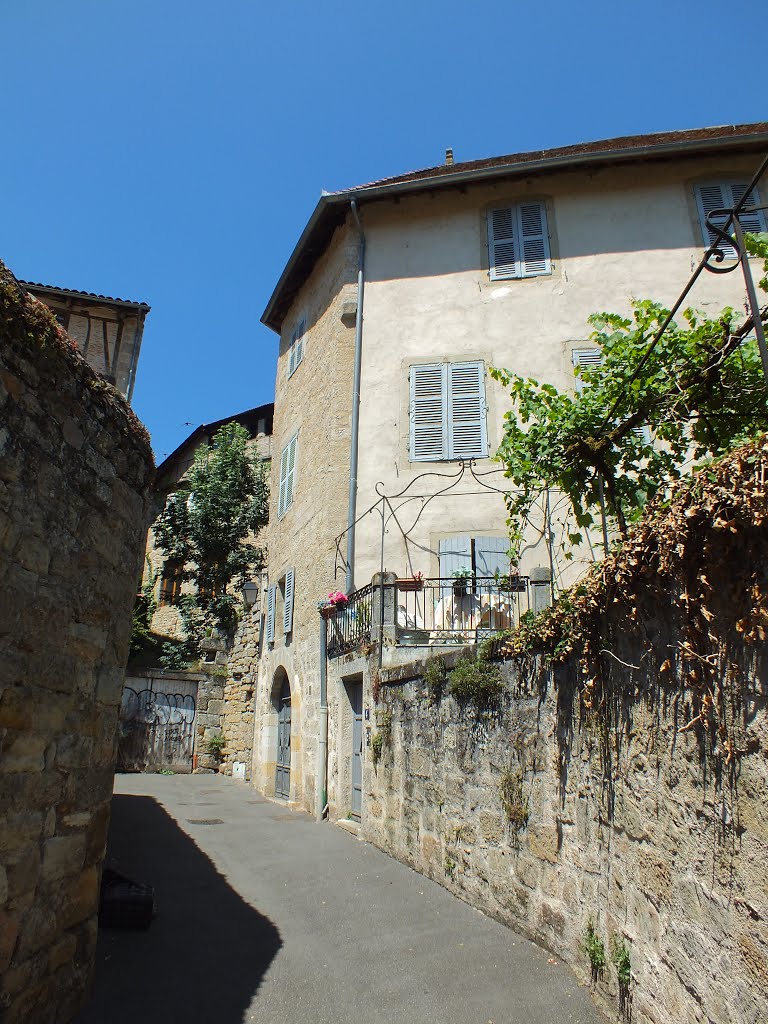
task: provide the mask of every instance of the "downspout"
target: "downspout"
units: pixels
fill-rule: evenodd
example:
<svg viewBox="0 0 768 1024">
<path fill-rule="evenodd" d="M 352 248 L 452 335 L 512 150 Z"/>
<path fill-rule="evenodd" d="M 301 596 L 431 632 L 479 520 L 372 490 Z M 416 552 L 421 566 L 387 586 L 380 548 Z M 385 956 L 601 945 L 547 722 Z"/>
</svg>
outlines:
<svg viewBox="0 0 768 1024">
<path fill-rule="evenodd" d="M 328 703 L 327 698 L 327 622 L 325 618 L 320 616 L 320 723 L 317 756 L 315 813 L 316 821 L 322 821 L 328 809 L 327 794 Z"/>
<path fill-rule="evenodd" d="M 354 586 L 355 528 L 356 513 L 359 428 L 360 387 L 361 369 L 363 313 L 364 286 L 365 238 L 357 208 L 356 201 L 351 199 L 351 209 L 359 234 L 358 280 L 357 303 L 355 326 L 355 346 L 352 409 L 348 512 L 345 592 L 350 595 Z"/>
</svg>

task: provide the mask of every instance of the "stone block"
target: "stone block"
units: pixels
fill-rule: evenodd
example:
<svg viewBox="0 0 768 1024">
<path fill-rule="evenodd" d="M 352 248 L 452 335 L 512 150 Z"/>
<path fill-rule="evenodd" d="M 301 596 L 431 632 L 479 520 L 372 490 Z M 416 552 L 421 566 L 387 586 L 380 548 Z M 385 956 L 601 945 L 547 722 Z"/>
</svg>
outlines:
<svg viewBox="0 0 768 1024">
<path fill-rule="evenodd" d="M 47 738 L 33 733 L 9 732 L 6 737 L 0 756 L 0 773 L 7 774 L 19 772 L 42 772 L 45 766 L 45 750 L 47 743 Z"/>
<path fill-rule="evenodd" d="M 77 939 L 75 935 L 70 933 L 66 935 L 52 946 L 49 953 L 48 968 L 52 972 L 73 959 L 77 944 Z"/>
<path fill-rule="evenodd" d="M 0 975 L 4 974 L 10 963 L 14 953 L 19 929 L 19 920 L 16 914 L 0 909 Z"/>
<path fill-rule="evenodd" d="M 502 842 L 506 831 L 506 824 L 504 818 L 499 814 L 495 814 L 485 811 L 481 811 L 478 816 L 479 829 L 483 840 L 487 843 L 496 845 Z"/>
<path fill-rule="evenodd" d="M 59 878 L 79 872 L 83 865 L 86 844 L 84 835 L 54 837 L 45 841 L 43 848 L 43 854 L 42 875 L 45 880 Z"/>
<path fill-rule="evenodd" d="M 50 943 L 56 935 L 57 929 L 55 916 L 49 909 L 39 906 L 33 906 L 24 916 L 19 934 L 17 956 L 19 960 L 25 959 Z"/>
<path fill-rule="evenodd" d="M 41 861 L 39 846 L 37 843 L 26 845 L 15 851 L 6 861 L 6 877 L 7 891 L 6 898 L 15 899 L 24 893 L 34 891 L 40 877 Z"/>
<path fill-rule="evenodd" d="M 528 829 L 527 838 L 528 849 L 531 854 L 554 865 L 559 861 L 557 829 L 553 826 L 537 826 Z"/>
<path fill-rule="evenodd" d="M 62 907 L 58 916 L 58 926 L 60 930 L 68 929 L 86 920 L 97 912 L 98 906 L 98 890 L 99 874 L 97 866 L 91 866 L 83 871 L 78 879 L 73 879 L 73 883 L 67 887 Z"/>
</svg>

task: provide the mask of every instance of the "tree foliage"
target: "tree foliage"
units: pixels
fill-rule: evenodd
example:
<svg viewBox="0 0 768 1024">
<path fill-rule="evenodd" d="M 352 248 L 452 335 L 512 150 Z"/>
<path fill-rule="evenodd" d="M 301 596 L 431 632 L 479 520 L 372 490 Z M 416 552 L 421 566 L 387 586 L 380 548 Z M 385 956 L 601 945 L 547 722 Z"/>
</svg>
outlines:
<svg viewBox="0 0 768 1024">
<path fill-rule="evenodd" d="M 570 501 L 576 526 L 568 534 L 571 545 L 581 542 L 584 530 L 596 524 L 602 500 L 624 537 L 628 520 L 635 518 L 649 498 L 681 476 L 685 463 L 723 454 L 768 427 L 768 392 L 756 341 L 751 337 L 752 321 L 728 307 L 712 318 L 688 308 L 679 322 L 672 322 L 650 354 L 649 347 L 669 312 L 659 304 L 648 300 L 634 300 L 630 318 L 607 312 L 592 315 L 590 343 L 603 352 L 600 366 L 576 368 L 583 385 L 578 395 L 498 368 L 490 373 L 511 392 L 512 408 L 505 416 L 504 438 L 497 454 L 516 490 L 507 498 L 513 550 L 521 545 L 526 517 L 538 493 L 547 486 L 561 490 Z M 763 257 L 768 272 L 768 235 L 747 236 L 749 252 Z M 766 290 L 768 280 L 763 278 L 759 285 Z M 653 439 L 641 428 L 650 426 Z"/>
<path fill-rule="evenodd" d="M 253 541 L 268 519 L 268 485 L 264 461 L 248 450 L 248 430 L 233 421 L 220 428 L 209 445 L 196 450 L 193 464 L 183 487 L 172 494 L 153 527 L 157 544 L 167 558 L 183 566 L 182 579 L 192 582 L 195 592 L 182 595 L 178 602 L 184 626 L 183 648 L 176 657 L 189 661 L 205 633 L 215 629 L 224 634 L 231 634 L 237 622 L 237 600 L 231 591 L 240 589 L 265 563 L 264 550 Z"/>
</svg>

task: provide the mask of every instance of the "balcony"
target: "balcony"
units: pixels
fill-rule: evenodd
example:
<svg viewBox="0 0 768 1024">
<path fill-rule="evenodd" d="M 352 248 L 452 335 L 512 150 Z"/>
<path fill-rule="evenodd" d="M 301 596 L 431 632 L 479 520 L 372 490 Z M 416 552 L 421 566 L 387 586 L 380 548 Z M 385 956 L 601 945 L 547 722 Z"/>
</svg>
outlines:
<svg viewBox="0 0 768 1024">
<path fill-rule="evenodd" d="M 322 609 L 327 622 L 328 656 L 333 657 L 359 650 L 364 644 L 382 641 L 399 646 L 430 646 L 474 644 L 516 626 L 523 614 L 530 610 L 539 611 L 551 602 L 550 579 L 521 576 L 485 577 L 471 576 L 400 580 L 390 573 L 376 574 L 371 584 L 351 593 L 343 606 Z"/>
</svg>

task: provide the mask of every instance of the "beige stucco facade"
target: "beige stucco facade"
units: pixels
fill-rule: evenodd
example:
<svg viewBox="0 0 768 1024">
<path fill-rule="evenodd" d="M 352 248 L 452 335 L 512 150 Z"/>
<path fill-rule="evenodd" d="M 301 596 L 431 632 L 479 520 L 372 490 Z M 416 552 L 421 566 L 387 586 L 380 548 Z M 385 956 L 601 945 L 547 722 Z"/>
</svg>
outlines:
<svg viewBox="0 0 768 1024">
<path fill-rule="evenodd" d="M 632 296 L 673 303 L 702 255 L 705 246 L 694 191 L 696 182 L 751 177 L 757 162 L 751 154 L 681 156 L 655 162 L 613 164 L 420 191 L 367 202 L 364 189 L 358 198 L 366 245 L 354 587 L 363 587 L 380 570 L 437 577 L 439 540 L 460 535 L 505 536 L 504 478 L 492 456 L 501 440 L 508 398 L 487 372 L 494 365 L 565 388 L 574 386 L 572 350 L 589 346 L 589 315 L 600 310 L 628 313 Z M 351 212 L 336 230 L 293 299 L 282 322 L 276 387 L 271 520 L 268 541 L 270 582 L 279 583 L 291 567 L 296 577 L 293 629 L 284 635 L 279 597 L 273 644 L 262 639 L 257 671 L 253 779 L 259 789 L 274 795 L 278 697 L 285 675 L 291 687 L 291 800 L 312 809 L 315 801 L 320 679 L 318 600 L 344 584 L 351 429 L 358 234 Z M 409 454 L 410 408 L 408 373 L 412 364 L 482 361 L 485 372 L 488 454 L 454 484 L 441 474 L 459 474 L 458 462 L 412 462 Z M 490 208 L 531 199 L 546 204 L 552 273 L 529 279 L 490 281 L 487 215 Z M 344 682 L 357 678 L 356 666 L 329 661 L 329 801 L 339 810 L 348 805 L 345 776 L 350 712 Z M 563 586 L 603 551 L 584 549 L 568 569 L 557 553 L 563 522 L 555 510 L 551 536 L 542 531 L 543 517 L 534 513 L 530 537 L 519 566 L 523 574 L 554 561 L 556 582 Z M 744 302 L 743 279 L 738 275 L 702 275 L 687 304 L 709 311 Z M 298 435 L 293 502 L 281 518 L 277 517 L 281 452 Z M 306 320 L 303 362 L 289 375 L 291 338 L 299 321 Z M 392 497 L 382 528 L 380 494 Z"/>
</svg>

